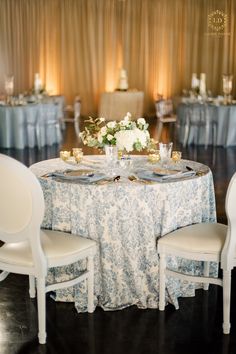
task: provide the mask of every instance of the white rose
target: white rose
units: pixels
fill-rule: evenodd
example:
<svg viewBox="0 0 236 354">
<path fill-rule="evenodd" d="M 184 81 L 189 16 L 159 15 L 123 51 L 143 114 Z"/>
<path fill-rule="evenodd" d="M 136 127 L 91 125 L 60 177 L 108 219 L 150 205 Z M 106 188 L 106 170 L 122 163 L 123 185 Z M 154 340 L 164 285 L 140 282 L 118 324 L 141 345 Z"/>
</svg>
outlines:
<svg viewBox="0 0 236 354">
<path fill-rule="evenodd" d="M 117 123 L 114 121 L 109 122 L 107 123 L 107 127 L 112 129 L 115 128 L 115 127 Z"/>
<path fill-rule="evenodd" d="M 115 134 L 116 142 L 118 149 L 123 150 L 125 149 L 128 152 L 133 151 L 133 146 L 135 142 L 135 136 L 133 131 L 131 130 L 124 130 L 120 131 Z"/>
<path fill-rule="evenodd" d="M 140 142 L 142 147 L 146 147 L 147 145 L 147 140 L 148 142 L 146 131 L 143 131 L 137 128 L 134 131 L 135 138 L 135 142 L 139 141 Z"/>
<path fill-rule="evenodd" d="M 109 134 L 107 136 L 107 140 L 110 141 L 114 138 L 113 135 Z"/>
<path fill-rule="evenodd" d="M 130 121 L 128 120 L 124 120 L 126 119 L 120 121 L 120 126 L 125 127 L 130 125 Z"/>
<path fill-rule="evenodd" d="M 141 125 L 145 125 L 146 123 L 145 119 L 143 118 L 138 118 L 137 123 Z"/>
<path fill-rule="evenodd" d="M 100 144 L 103 142 L 103 138 L 102 134 L 98 133 L 97 139 Z"/>
<path fill-rule="evenodd" d="M 107 131 L 107 127 L 105 126 L 101 128 L 100 132 L 102 136 L 106 135 Z"/>
<path fill-rule="evenodd" d="M 131 119 L 131 114 L 132 113 L 128 112 L 127 113 L 123 120 L 126 121 L 130 121 Z"/>
</svg>

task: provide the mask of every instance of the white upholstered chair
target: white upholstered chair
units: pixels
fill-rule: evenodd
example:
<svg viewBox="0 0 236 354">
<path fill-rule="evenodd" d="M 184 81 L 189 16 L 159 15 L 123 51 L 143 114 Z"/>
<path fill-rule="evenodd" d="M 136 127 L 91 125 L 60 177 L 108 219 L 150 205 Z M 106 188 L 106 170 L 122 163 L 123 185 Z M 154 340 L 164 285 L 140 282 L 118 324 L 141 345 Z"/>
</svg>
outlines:
<svg viewBox="0 0 236 354">
<path fill-rule="evenodd" d="M 230 307 L 231 285 L 231 270 L 236 266 L 236 214 L 235 210 L 236 190 L 236 172 L 232 178 L 228 187 L 225 205 L 228 222 L 228 226 L 217 223 L 203 223 L 191 225 L 177 230 L 160 238 L 158 242 L 158 253 L 160 257 L 159 276 L 160 280 L 159 309 L 164 311 L 165 307 L 165 292 L 166 276 L 168 275 L 191 282 L 204 283 L 206 290 L 209 283 L 216 284 L 223 287 L 223 333 L 227 335 L 230 331 Z M 200 261 L 204 261 L 204 273 L 201 277 L 183 274 L 166 268 L 166 255 L 173 255 L 192 260 Z M 209 277 L 209 262 L 218 262 L 223 272 L 223 279 L 217 278 Z"/>
<path fill-rule="evenodd" d="M 177 119 L 177 116 L 174 114 L 173 109 L 173 103 L 171 99 L 162 99 L 155 101 L 156 115 L 158 119 L 158 125 L 157 140 L 159 141 L 161 137 L 163 126 L 163 124 L 170 123 L 175 123 Z"/>
<path fill-rule="evenodd" d="M 35 278 L 36 280 L 38 311 L 39 343 L 44 344 L 46 341 L 46 292 L 75 285 L 80 282 L 86 280 L 88 291 L 88 312 L 94 312 L 94 306 L 93 300 L 94 290 L 94 273 L 93 258 L 96 251 L 96 242 L 76 235 L 57 231 L 39 229 L 44 215 L 44 199 L 42 190 L 39 182 L 34 174 L 25 166 L 19 162 L 5 155 L 0 154 L 0 164 L 1 168 L 0 179 L 0 238 L 4 243 L 0 249 L 0 268 L 2 271 L 0 275 L 0 281 L 4 280 L 10 272 L 15 273 L 29 275 L 30 291 L 30 297 L 35 297 Z M 54 284 L 46 285 L 47 268 L 69 265 L 82 259 L 87 259 L 87 269 L 78 276 L 73 279 Z"/>
</svg>

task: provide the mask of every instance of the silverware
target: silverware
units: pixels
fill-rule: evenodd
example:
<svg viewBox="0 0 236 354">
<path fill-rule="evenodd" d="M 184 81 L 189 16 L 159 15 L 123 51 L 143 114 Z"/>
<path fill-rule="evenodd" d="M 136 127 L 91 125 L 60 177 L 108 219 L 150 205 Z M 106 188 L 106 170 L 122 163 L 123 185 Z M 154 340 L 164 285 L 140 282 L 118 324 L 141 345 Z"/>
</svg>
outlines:
<svg viewBox="0 0 236 354">
<path fill-rule="evenodd" d="M 128 176 L 128 179 L 133 182 L 136 182 L 144 184 L 151 184 L 155 183 L 154 181 L 144 180 L 146 179 L 141 179 L 138 177 L 133 175 L 129 175 L 131 176 Z"/>
</svg>

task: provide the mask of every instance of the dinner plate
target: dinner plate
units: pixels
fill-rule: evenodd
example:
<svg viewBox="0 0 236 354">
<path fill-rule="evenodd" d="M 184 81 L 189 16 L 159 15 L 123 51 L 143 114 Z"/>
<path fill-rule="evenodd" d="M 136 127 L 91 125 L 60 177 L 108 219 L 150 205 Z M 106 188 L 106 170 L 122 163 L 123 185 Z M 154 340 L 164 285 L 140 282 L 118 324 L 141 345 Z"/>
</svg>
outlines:
<svg viewBox="0 0 236 354">
<path fill-rule="evenodd" d="M 182 172 L 181 170 L 167 169 L 162 169 L 158 168 L 153 170 L 153 174 L 159 176 L 166 176 L 175 175 Z"/>
<path fill-rule="evenodd" d="M 88 177 L 92 175 L 90 174 L 94 174 L 95 171 L 91 169 L 92 170 L 86 169 L 80 169 L 78 170 L 67 170 L 63 172 L 65 176 L 70 176 L 77 177 L 81 176 L 81 177 L 83 176 Z"/>
</svg>

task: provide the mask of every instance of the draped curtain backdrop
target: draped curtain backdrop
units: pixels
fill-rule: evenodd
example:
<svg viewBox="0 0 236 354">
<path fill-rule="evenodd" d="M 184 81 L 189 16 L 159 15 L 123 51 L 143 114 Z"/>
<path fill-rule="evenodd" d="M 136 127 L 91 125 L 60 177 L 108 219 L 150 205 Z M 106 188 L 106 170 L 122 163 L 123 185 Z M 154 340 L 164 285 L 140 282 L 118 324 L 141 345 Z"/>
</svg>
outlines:
<svg viewBox="0 0 236 354">
<path fill-rule="evenodd" d="M 15 89 L 16 94 L 26 91 L 33 87 L 34 74 L 39 72 L 46 89 L 52 94 L 64 94 L 68 103 L 72 102 L 75 95 L 80 94 L 82 101 L 82 115 L 97 115 L 100 94 L 105 91 L 113 91 L 117 87 L 119 68 L 125 68 L 128 74 L 129 88 L 145 91 L 145 116 L 154 113 L 154 98 L 158 92 L 166 97 L 180 95 L 183 89 L 190 89 L 192 73 L 206 73 L 207 88 L 215 95 L 222 94 L 222 73 L 234 74 L 233 94 L 236 95 L 236 62 L 234 58 L 236 51 L 235 30 L 236 0 L 230 0 L 33 0 L 0 0 L 0 90 L 3 94 L 5 75 L 14 75 Z M 226 15 L 225 27 L 218 32 L 209 28 L 209 17 L 216 9 Z"/>
</svg>

